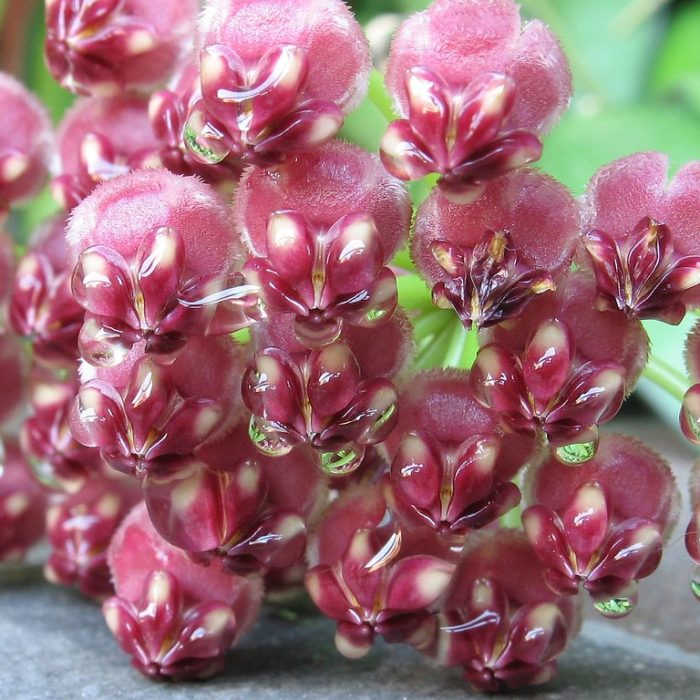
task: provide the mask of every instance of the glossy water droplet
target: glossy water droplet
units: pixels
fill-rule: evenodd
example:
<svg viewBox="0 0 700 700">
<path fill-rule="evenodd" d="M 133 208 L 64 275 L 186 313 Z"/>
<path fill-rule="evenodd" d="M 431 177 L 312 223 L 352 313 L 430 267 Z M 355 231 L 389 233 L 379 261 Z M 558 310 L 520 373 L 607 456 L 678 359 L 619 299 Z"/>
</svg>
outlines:
<svg viewBox="0 0 700 700">
<path fill-rule="evenodd" d="M 619 618 L 627 615 L 632 612 L 636 604 L 633 598 L 622 596 L 616 596 L 609 599 L 595 601 L 594 606 L 597 611 L 604 616 L 610 618 Z"/>
<path fill-rule="evenodd" d="M 330 451 L 325 451 L 320 454 L 321 468 L 328 474 L 336 476 L 350 473 L 356 470 L 360 465 L 364 456 L 364 449 L 357 445 L 349 445 L 339 449 Z"/>
<path fill-rule="evenodd" d="M 226 148 L 223 142 L 217 143 L 223 136 L 206 123 L 198 126 L 199 119 L 194 118 L 189 120 L 186 124 L 184 129 L 183 136 L 184 141 L 187 147 L 195 158 L 203 164 L 213 165 L 221 163 L 229 154 L 230 151 Z"/>
<path fill-rule="evenodd" d="M 381 430 L 386 424 L 393 417 L 397 410 L 397 407 L 395 403 L 392 403 L 383 411 L 379 414 L 372 427 L 372 433 L 377 432 Z"/>
<path fill-rule="evenodd" d="M 694 413 L 686 408 L 684 408 L 684 414 L 686 421 L 688 427 L 697 440 L 700 440 L 700 423 Z"/>
<path fill-rule="evenodd" d="M 585 463 L 595 456 L 597 449 L 597 443 L 594 441 L 587 441 L 589 442 L 574 443 L 557 447 L 554 451 L 556 458 L 561 462 L 568 465 L 577 465 Z"/>
<path fill-rule="evenodd" d="M 252 416 L 249 425 L 249 437 L 257 449 L 264 454 L 273 457 L 283 456 L 289 453 L 292 449 L 293 445 L 273 424 L 266 420 L 257 416 Z"/>
<path fill-rule="evenodd" d="M 694 572 L 690 584 L 691 590 L 694 596 L 700 601 L 700 567 L 697 567 Z"/>
<path fill-rule="evenodd" d="M 377 307 L 369 310 L 365 316 L 366 321 L 370 323 L 376 323 L 388 315 L 389 309 L 381 307 Z"/>
</svg>

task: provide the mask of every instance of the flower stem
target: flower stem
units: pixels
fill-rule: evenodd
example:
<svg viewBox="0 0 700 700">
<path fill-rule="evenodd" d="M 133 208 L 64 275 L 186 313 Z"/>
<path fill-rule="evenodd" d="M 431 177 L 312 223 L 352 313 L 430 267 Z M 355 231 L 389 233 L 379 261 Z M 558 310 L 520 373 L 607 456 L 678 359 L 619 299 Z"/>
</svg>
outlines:
<svg viewBox="0 0 700 700">
<path fill-rule="evenodd" d="M 688 387 L 688 382 L 684 375 L 683 375 L 658 357 L 652 355 L 644 371 L 643 375 L 658 387 L 679 401 L 681 402 Z"/>
</svg>

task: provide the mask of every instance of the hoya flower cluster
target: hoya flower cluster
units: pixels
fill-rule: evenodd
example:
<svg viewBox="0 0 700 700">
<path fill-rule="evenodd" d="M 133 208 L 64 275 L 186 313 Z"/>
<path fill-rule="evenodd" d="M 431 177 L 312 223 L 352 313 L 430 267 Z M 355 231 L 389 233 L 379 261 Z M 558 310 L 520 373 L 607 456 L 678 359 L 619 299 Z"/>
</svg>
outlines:
<svg viewBox="0 0 700 700">
<path fill-rule="evenodd" d="M 377 154 L 337 138 L 345 117 L 365 99 L 371 67 L 369 47 L 359 24 L 342 0 L 209 0 L 200 15 L 196 0 L 46 0 L 47 62 L 56 80 L 80 96 L 53 135 L 42 106 L 8 75 L 0 77 L 0 213 L 38 192 L 48 176 L 60 213 L 40 226 L 17 261 L 8 234 L 0 237 L 0 300 L 5 321 L 0 339 L 0 417 L 5 451 L 0 483 L 0 559 L 16 561 L 46 532 L 50 546 L 45 576 L 103 602 L 105 622 L 139 671 L 157 679 L 203 678 L 222 670 L 228 651 L 254 623 L 265 592 L 304 587 L 319 610 L 337 623 L 336 646 L 349 659 L 365 655 L 377 637 L 407 645 L 443 665 L 460 667 L 471 686 L 488 692 L 545 682 L 555 674 L 557 658 L 580 627 L 582 604 L 615 618 L 633 611 L 639 581 L 655 571 L 676 518 L 679 497 L 670 467 L 654 450 L 629 436 L 600 432 L 634 389 L 649 356 L 643 318 L 675 324 L 700 303 L 700 163 L 683 166 L 669 184 L 663 154 L 637 153 L 600 169 L 579 201 L 561 184 L 535 168 L 546 132 L 565 111 L 572 92 L 568 62 L 557 40 L 541 21 L 523 21 L 513 0 L 440 0 L 404 21 L 394 37 L 384 79 L 398 118 L 388 125 Z M 433 321 L 447 317 L 458 322 L 453 367 L 416 371 L 427 348 L 449 342 Z M 687 438 L 700 443 L 700 383 L 687 393 L 680 420 Z M 398 289 L 421 278 L 438 309 L 405 311 Z M 700 564 L 700 477 L 695 477 L 687 547 Z M 405 183 L 428 176 L 435 187 L 417 207 Z M 700 381 L 699 330 L 688 341 L 689 375 Z M 400 268 L 394 257 L 408 245 L 413 264 Z M 468 338 L 479 343 L 475 358 L 462 351 Z"/>
</svg>

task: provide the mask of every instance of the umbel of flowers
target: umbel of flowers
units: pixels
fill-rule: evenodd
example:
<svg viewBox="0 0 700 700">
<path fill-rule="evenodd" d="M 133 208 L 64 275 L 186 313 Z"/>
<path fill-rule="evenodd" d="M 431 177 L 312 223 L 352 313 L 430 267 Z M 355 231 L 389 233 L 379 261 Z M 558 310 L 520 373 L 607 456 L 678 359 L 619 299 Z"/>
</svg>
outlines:
<svg viewBox="0 0 700 700">
<path fill-rule="evenodd" d="M 197 21 L 198 3 L 158 0 L 46 0 L 47 63 L 60 85 L 81 95 L 53 135 L 44 108 L 11 77 L 0 75 L 0 218 L 6 230 L 10 208 L 36 194 L 48 178 L 59 212 L 39 227 L 17 261 L 9 234 L 0 235 L 0 421 L 4 457 L 0 477 L 0 560 L 17 562 L 45 532 L 50 547 L 45 576 L 101 601 L 107 625 L 138 671 L 159 679 L 203 678 L 222 670 L 230 649 L 255 622 L 264 594 L 304 587 L 321 612 L 336 622 L 336 648 L 351 660 L 367 654 L 376 638 L 406 645 L 445 666 L 458 666 L 475 689 L 493 691 L 546 682 L 556 673 L 557 658 L 580 628 L 582 605 L 618 618 L 634 610 L 640 580 L 654 573 L 675 522 L 680 497 L 665 459 L 635 438 L 600 431 L 634 389 L 649 357 L 643 318 L 676 324 L 700 302 L 700 163 L 688 163 L 668 182 L 666 158 L 658 153 L 635 154 L 600 168 L 579 201 L 557 181 L 528 165 L 540 158 L 545 134 L 566 108 L 572 92 L 567 60 L 557 40 L 541 21 L 523 22 L 513 0 L 439 0 L 398 27 L 384 76 L 398 118 L 387 125 L 379 153 L 370 153 L 337 137 L 344 119 L 366 96 L 371 64 L 364 32 L 342 0 L 209 0 Z M 680 419 L 687 438 L 700 444 L 700 383 L 686 394 Z M 439 311 L 404 310 L 399 288 L 423 279 Z M 694 515 L 685 537 L 690 555 L 700 564 L 700 477 L 690 485 Z M 436 316 L 454 318 L 458 352 L 448 352 L 433 325 Z M 436 186 L 423 202 L 411 201 L 405 182 L 432 175 Z M 688 370 L 700 382 L 700 331 L 688 339 Z M 399 266 L 395 256 L 408 246 L 413 262 Z M 418 371 L 431 344 L 434 368 Z M 467 337 L 479 344 L 474 357 L 462 351 Z"/>
</svg>

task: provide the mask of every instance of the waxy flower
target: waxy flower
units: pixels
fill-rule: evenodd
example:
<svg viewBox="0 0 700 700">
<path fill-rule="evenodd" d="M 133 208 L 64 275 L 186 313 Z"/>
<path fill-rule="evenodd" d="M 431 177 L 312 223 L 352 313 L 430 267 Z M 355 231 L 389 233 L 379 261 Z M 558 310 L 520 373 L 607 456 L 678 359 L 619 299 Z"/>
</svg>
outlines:
<svg viewBox="0 0 700 700">
<path fill-rule="evenodd" d="M 247 438 L 247 426 L 243 424 L 225 438 L 199 450 L 194 457 L 177 469 L 163 474 L 148 475 L 143 482 L 144 495 L 151 520 L 159 534 L 170 543 L 185 550 L 195 559 L 206 562 L 219 557 L 227 570 L 240 575 L 277 569 L 285 569 L 301 562 L 306 548 L 306 528 L 305 517 L 316 504 L 319 497 L 319 475 L 315 460 L 309 450 L 300 448 L 277 460 L 260 456 Z M 284 482 L 282 490 L 275 482 Z"/>
<path fill-rule="evenodd" d="M 251 439 L 265 455 L 282 455 L 288 453 L 294 445 L 307 442 L 319 452 L 322 469 L 330 473 L 347 473 L 358 467 L 364 455 L 364 446 L 380 442 L 393 430 L 397 417 L 396 402 L 398 397 L 394 385 L 385 378 L 363 378 L 360 365 L 348 346 L 342 343 L 334 343 L 312 352 L 292 354 L 277 347 L 267 347 L 257 352 L 243 378 L 243 400 L 252 413 L 250 431 Z"/>
<path fill-rule="evenodd" d="M 185 128 L 185 140 L 193 155 L 204 163 L 217 163 L 231 157 L 242 164 L 273 165 L 284 161 L 289 154 L 313 149 L 331 139 L 341 127 L 344 115 L 358 105 L 362 98 L 370 66 L 369 49 L 361 27 L 341 0 L 233 0 L 211 0 L 206 6 L 200 25 L 201 100 L 194 105 Z"/>
<path fill-rule="evenodd" d="M 436 0 L 427 11 L 410 16 L 401 26 L 392 43 L 386 78 L 388 88 L 403 119 L 391 123 L 382 140 L 381 153 L 384 164 L 391 173 L 405 180 L 419 179 L 430 173 L 439 173 L 438 187 L 452 202 L 473 202 L 482 194 L 486 182 L 539 158 L 541 154 L 539 135 L 554 123 L 567 105 L 571 92 L 571 79 L 566 59 L 557 41 L 544 25 L 536 20 L 521 26 L 518 6 L 511 0 L 500 0 L 486 3 L 479 0 Z"/>
<path fill-rule="evenodd" d="M 691 162 L 682 168 L 667 185 L 667 158 L 659 153 L 638 153 L 605 166 L 592 178 L 582 202 L 582 219 L 586 232 L 583 241 L 598 284 L 600 308 L 619 308 L 632 317 L 657 319 L 676 325 L 683 319 L 687 307 L 700 304 L 700 246 L 697 241 L 697 231 L 700 224 L 700 162 Z"/>
<path fill-rule="evenodd" d="M 533 170 L 521 170 L 489 183 L 479 200 L 469 205 L 454 204 L 434 191 L 419 209 L 411 245 L 413 257 L 420 272 L 432 287 L 434 303 L 443 308 L 453 308 L 466 328 L 491 326 L 517 316 L 532 297 L 552 290 L 570 264 L 578 238 L 579 222 L 575 201 L 563 186 L 547 176 Z"/>
<path fill-rule="evenodd" d="M 479 333 L 479 342 L 481 346 L 492 344 L 505 348 L 514 353 L 523 356 L 536 328 L 555 319 L 563 320 L 570 330 L 573 341 L 571 349 L 575 363 L 582 364 L 590 361 L 603 364 L 612 363 L 621 365 L 625 370 L 625 383 L 626 395 L 633 391 L 648 359 L 649 353 L 649 339 L 641 322 L 616 309 L 602 311 L 596 308 L 597 288 L 594 277 L 583 271 L 575 271 L 557 279 L 557 289 L 533 298 L 521 312 L 516 322 L 496 325 L 485 329 Z"/>
<path fill-rule="evenodd" d="M 637 598 L 637 581 L 653 573 L 661 559 L 663 539 L 669 535 L 675 524 L 679 498 L 671 470 L 661 457 L 640 442 L 622 435 L 605 435 L 596 456 L 579 468 L 571 469 L 552 459 L 541 464 L 529 476 L 531 506 L 522 513 L 523 526 L 536 554 L 547 567 L 545 575 L 548 585 L 559 594 L 575 594 L 580 583 L 592 596 L 597 610 L 608 617 L 619 617 L 631 613 Z"/>
<path fill-rule="evenodd" d="M 141 478 L 150 473 L 170 469 L 178 465 L 200 445 L 231 421 L 241 360 L 236 345 L 229 338 L 192 340 L 184 351 L 171 366 L 162 366 L 146 356 L 139 358 L 128 371 L 121 367 L 118 372 L 106 371 L 81 385 L 71 414 L 71 429 L 76 440 L 85 446 L 98 448 L 106 461 L 114 468 Z M 201 357 L 206 357 L 213 367 L 201 362 Z M 124 381 L 114 386 L 115 379 Z"/>
<path fill-rule="evenodd" d="M 128 89 L 148 87 L 166 79 L 186 48 L 195 23 L 198 6 L 197 0 L 181 0 L 177 2 L 144 0 L 46 0 L 46 57 L 48 66 L 54 78 L 65 88 L 76 93 L 111 96 Z"/>
<path fill-rule="evenodd" d="M 183 175 L 196 174 L 210 184 L 235 181 L 240 177 L 241 167 L 230 157 L 218 164 L 201 163 L 187 147 L 184 139 L 187 120 L 191 108 L 199 97 L 199 87 L 200 83 L 199 70 L 192 62 L 187 62 L 174 77 L 168 87 L 153 94 L 148 104 L 148 113 L 152 132 L 158 142 L 158 157 L 163 166 L 172 172 Z"/>
<path fill-rule="evenodd" d="M 79 340 L 81 352 L 86 360 L 97 366 L 114 366 L 122 362 L 133 346 L 140 341 L 145 341 L 146 352 L 161 356 L 164 361 L 170 361 L 184 346 L 189 335 L 224 334 L 250 323 L 237 304 L 219 304 L 231 300 L 247 300 L 249 289 L 231 286 L 239 252 L 224 206 L 212 190 L 194 178 L 185 178 L 161 170 L 150 172 L 136 172 L 107 183 L 77 207 L 67 233 L 69 242 L 78 256 L 72 279 L 73 294 L 86 313 Z"/>
<path fill-rule="evenodd" d="M 579 631 L 580 617 L 575 599 L 557 596 L 544 585 L 543 570 L 522 534 L 512 531 L 502 530 L 476 540 L 460 560 L 454 575 L 441 612 L 437 617 L 436 634 L 432 642 L 417 648 L 446 666 L 462 666 L 465 677 L 476 690 L 494 692 L 544 683 L 552 679 L 556 672 L 556 658 L 564 649 L 568 641 Z"/>
<path fill-rule="evenodd" d="M 519 355 L 498 345 L 487 345 L 480 350 L 470 375 L 475 396 L 485 406 L 500 413 L 505 429 L 530 434 L 542 431 L 560 460 L 571 465 L 587 461 L 595 454 L 598 440 L 598 425 L 611 420 L 619 410 L 625 395 L 625 368 L 614 362 L 576 362 L 574 341 L 571 331 L 563 321 L 554 319 L 537 326 L 523 353 Z"/>
<path fill-rule="evenodd" d="M 329 229 L 315 229 L 295 211 L 274 212 L 269 220 L 266 243 L 267 258 L 251 258 L 243 268 L 247 282 L 260 288 L 258 293 L 270 312 L 296 314 L 295 330 L 298 338 L 309 347 L 323 346 L 340 338 L 344 323 L 369 327 L 379 326 L 391 317 L 397 305 L 396 279 L 392 271 L 383 265 L 385 256 L 377 228 L 371 216 L 364 214 L 349 214 L 333 224 Z"/>
<path fill-rule="evenodd" d="M 396 429 L 380 448 L 388 451 L 391 467 L 387 480 L 390 487 L 392 507 L 408 522 L 415 526 L 428 527 L 451 539 L 454 545 L 471 530 L 485 526 L 519 503 L 520 491 L 510 480 L 533 456 L 537 446 L 535 439 L 516 434 L 501 435 L 498 426 L 498 417 L 485 409 L 475 399 L 467 372 L 434 370 L 415 374 L 399 385 L 399 419 Z"/>
<path fill-rule="evenodd" d="M 0 230 L 0 308 L 3 313 L 11 292 L 13 284 L 13 277 L 15 265 L 15 259 L 13 247 L 13 239 L 7 234 Z M 0 321 L 0 331 L 4 330 L 2 321 Z M 0 220 L 0 227 L 2 222 Z"/>
<path fill-rule="evenodd" d="M 51 550 L 44 568 L 45 577 L 52 583 L 77 587 L 84 595 L 101 600 L 113 593 L 107 561 L 107 550 L 118 526 L 128 512 L 140 499 L 139 490 L 128 480 L 94 476 L 78 492 L 64 496 L 54 496 L 46 513 L 47 533 Z"/>
<path fill-rule="evenodd" d="M 145 675 L 155 679 L 207 678 L 223 669 L 225 655 L 256 620 L 263 591 L 259 577 L 243 578 L 226 573 L 217 561 L 205 567 L 192 562 L 183 551 L 172 547 L 159 537 L 150 523 L 144 506 L 139 506 L 129 514 L 114 538 L 109 553 L 109 561 L 117 595 L 106 601 L 103 607 L 106 622 L 124 652 L 132 657 L 132 665 Z"/>
<path fill-rule="evenodd" d="M 60 216 L 42 225 L 36 233 L 29 251 L 19 262 L 15 275 L 9 314 L 10 323 L 17 334 L 31 339 L 33 357 L 44 365 L 53 366 L 70 365 L 79 358 L 78 345 L 78 335 L 83 322 L 84 312 L 73 297 L 70 284 L 70 270 L 66 256 L 64 231 L 66 222 L 64 217 Z"/>
<path fill-rule="evenodd" d="M 415 552 L 403 540 L 402 531 L 386 509 L 386 503 L 376 488 L 367 487 L 346 493 L 331 509 L 319 526 L 316 560 L 306 576 L 306 587 L 315 604 L 327 615 L 338 622 L 335 640 L 337 649 L 348 658 L 357 659 L 368 653 L 376 635 L 382 635 L 388 642 L 405 642 L 417 644 L 432 633 L 433 619 L 429 611 L 447 589 L 454 569 L 453 564 L 437 556 Z M 356 530 L 330 530 L 340 520 L 348 521 Z M 333 547 L 324 544 L 323 538 L 336 537 Z"/>
<path fill-rule="evenodd" d="M 14 203 L 31 197 L 39 190 L 46 176 L 51 138 L 49 117 L 46 110 L 26 88 L 9 75 L 0 72 L 0 102 L 3 106 L 0 116 L 0 216 Z"/>
<path fill-rule="evenodd" d="M 80 490 L 87 480 L 100 477 L 105 468 L 97 450 L 83 446 L 75 440 L 70 429 L 70 415 L 78 390 L 77 380 L 61 381 L 50 375 L 39 374 L 33 380 L 30 393 L 31 416 L 22 424 L 21 441 L 23 451 L 32 461 L 35 474 L 45 486 L 70 493 Z"/>
<path fill-rule="evenodd" d="M 148 111 L 148 100 L 138 96 L 118 96 L 109 98 L 81 98 L 67 113 L 58 129 L 57 144 L 60 161 L 59 174 L 52 180 L 51 188 L 54 198 L 65 210 L 70 211 L 99 184 L 135 169 L 161 166 L 158 150 L 159 144 L 151 129 Z"/>
<path fill-rule="evenodd" d="M 4 445 L 0 441 L 0 561 L 13 562 L 21 561 L 30 547 L 40 540 L 44 533 L 44 515 L 46 503 L 46 495 L 34 477 L 15 440 L 7 440 Z"/>
</svg>

